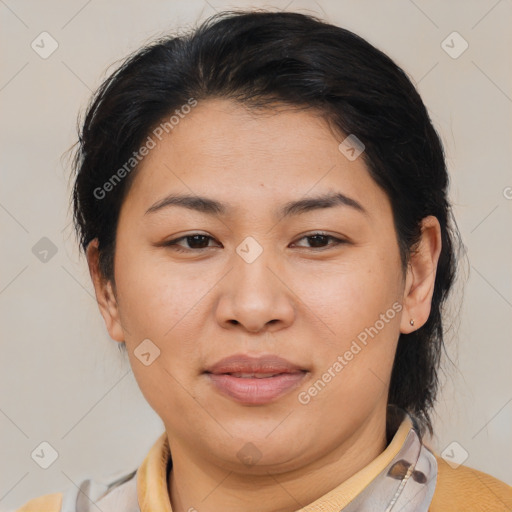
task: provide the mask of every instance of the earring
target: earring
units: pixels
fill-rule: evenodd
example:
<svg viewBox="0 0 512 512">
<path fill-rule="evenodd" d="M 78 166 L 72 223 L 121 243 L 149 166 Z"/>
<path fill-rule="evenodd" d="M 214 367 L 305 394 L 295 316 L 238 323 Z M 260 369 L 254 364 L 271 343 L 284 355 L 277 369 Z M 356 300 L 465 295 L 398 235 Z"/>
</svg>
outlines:
<svg viewBox="0 0 512 512">
<path fill-rule="evenodd" d="M 410 321 L 410 325 L 413 326 L 414 325 L 414 321 L 412 318 Z"/>
</svg>

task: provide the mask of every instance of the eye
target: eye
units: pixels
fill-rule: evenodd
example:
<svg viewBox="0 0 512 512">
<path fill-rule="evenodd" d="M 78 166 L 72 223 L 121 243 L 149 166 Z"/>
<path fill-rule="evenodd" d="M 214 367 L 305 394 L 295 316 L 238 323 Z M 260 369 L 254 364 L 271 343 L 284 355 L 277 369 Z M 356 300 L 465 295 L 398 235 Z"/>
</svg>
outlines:
<svg viewBox="0 0 512 512">
<path fill-rule="evenodd" d="M 210 248 L 209 242 L 216 239 L 210 236 L 200 233 L 194 233 L 189 235 L 183 236 L 169 241 L 163 244 L 165 247 L 171 247 L 178 252 L 200 252 Z M 304 246 L 298 246 L 310 249 L 322 249 L 337 246 L 347 242 L 348 241 L 321 232 L 317 232 L 303 237 L 298 240 L 307 240 L 311 245 L 310 247 Z M 184 242 L 189 246 L 185 247 L 179 243 Z M 330 239 L 333 243 L 327 244 Z"/>
<path fill-rule="evenodd" d="M 206 249 L 210 248 L 208 245 L 210 240 L 214 240 L 213 237 L 200 233 L 193 233 L 193 234 L 174 239 L 167 242 L 162 245 L 167 246 L 172 246 L 175 251 L 180 252 L 187 252 L 191 251 L 196 252 Z M 180 241 L 184 241 L 190 246 L 187 248 L 179 245 Z"/>
<path fill-rule="evenodd" d="M 303 237 L 298 240 L 307 240 L 312 243 L 312 247 L 302 246 L 303 247 L 311 249 L 318 248 L 327 248 L 337 246 L 341 244 L 347 243 L 347 241 L 321 232 L 317 232 Z M 334 242 L 330 244 L 325 245 L 330 239 Z"/>
</svg>

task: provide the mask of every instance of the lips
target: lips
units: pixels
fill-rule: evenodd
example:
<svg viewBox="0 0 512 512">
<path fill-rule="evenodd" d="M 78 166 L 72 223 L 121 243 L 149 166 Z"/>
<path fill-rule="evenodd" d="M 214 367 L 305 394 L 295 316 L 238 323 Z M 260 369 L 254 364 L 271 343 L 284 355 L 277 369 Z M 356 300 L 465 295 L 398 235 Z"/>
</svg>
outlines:
<svg viewBox="0 0 512 512">
<path fill-rule="evenodd" d="M 228 375 L 230 375 L 234 377 L 243 378 L 267 378 L 272 377 L 281 373 L 282 372 L 274 373 L 247 373 L 238 372 L 234 373 L 228 373 Z"/>
<path fill-rule="evenodd" d="M 206 376 L 209 380 L 220 393 L 240 403 L 247 405 L 260 405 L 272 402 L 295 388 L 300 384 L 307 373 L 306 370 L 276 355 L 266 355 L 258 357 L 253 357 L 243 354 L 238 354 L 219 361 L 205 371 Z"/>
<path fill-rule="evenodd" d="M 207 373 L 218 374 L 228 374 L 273 375 L 284 373 L 293 373 L 303 371 L 302 368 L 276 355 L 265 355 L 258 357 L 253 357 L 243 354 L 238 354 L 222 359 L 206 370 Z"/>
</svg>

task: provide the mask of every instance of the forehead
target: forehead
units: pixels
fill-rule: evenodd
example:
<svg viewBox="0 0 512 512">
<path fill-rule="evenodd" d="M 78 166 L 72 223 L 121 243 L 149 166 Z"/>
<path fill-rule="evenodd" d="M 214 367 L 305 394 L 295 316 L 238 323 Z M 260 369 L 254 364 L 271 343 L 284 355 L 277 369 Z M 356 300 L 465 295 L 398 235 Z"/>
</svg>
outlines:
<svg viewBox="0 0 512 512">
<path fill-rule="evenodd" d="M 298 198 L 322 194 L 328 191 L 338 191 L 358 201 L 371 213 L 378 215 L 390 207 L 386 195 L 372 179 L 362 158 L 351 161 L 340 151 L 339 146 L 345 136 L 335 132 L 319 112 L 279 107 L 273 110 L 255 111 L 224 99 L 202 101 L 175 124 L 160 136 L 161 140 L 152 136 L 156 144 L 139 165 L 127 199 L 133 205 L 145 211 L 159 199 L 172 192 L 211 196 L 235 207 L 230 211 L 239 213 L 265 203 L 281 204 Z"/>
</svg>

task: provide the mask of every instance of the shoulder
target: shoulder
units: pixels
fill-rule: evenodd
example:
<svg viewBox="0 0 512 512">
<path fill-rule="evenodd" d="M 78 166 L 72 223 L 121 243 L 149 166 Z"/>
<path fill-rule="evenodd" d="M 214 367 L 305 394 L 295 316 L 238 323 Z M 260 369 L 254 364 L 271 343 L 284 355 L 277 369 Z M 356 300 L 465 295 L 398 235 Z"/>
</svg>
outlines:
<svg viewBox="0 0 512 512">
<path fill-rule="evenodd" d="M 62 504 L 63 493 L 55 493 L 51 494 L 48 494 L 32 499 L 26 503 L 20 508 L 19 508 L 12 512 L 60 512 Z"/>
<path fill-rule="evenodd" d="M 30 500 L 21 507 L 11 512 L 90 512 L 100 510 L 104 512 L 140 512 L 138 507 L 136 478 L 137 469 L 114 479 L 107 479 L 103 481 L 93 481 L 89 479 L 83 480 L 79 485 L 71 487 L 65 491 L 60 493 L 47 494 Z"/>
<path fill-rule="evenodd" d="M 436 454 L 438 469 L 437 482 L 429 512 L 459 512 L 470 510 L 474 512 L 508 512 L 512 510 L 512 487 L 492 476 L 469 467 L 461 465 L 455 468 L 451 466 L 442 458 Z"/>
</svg>

